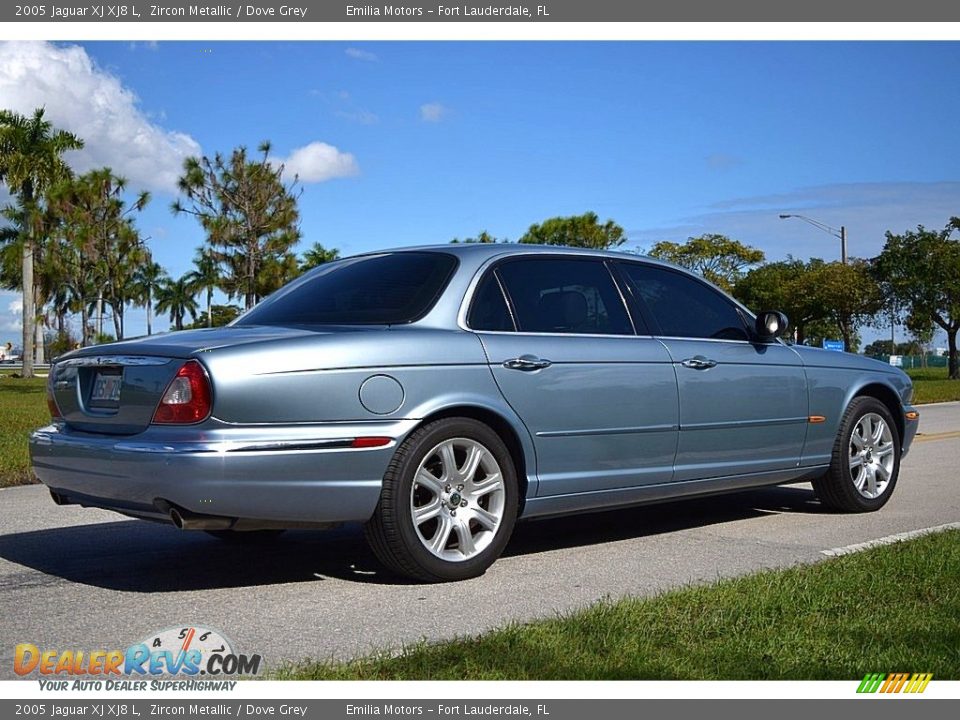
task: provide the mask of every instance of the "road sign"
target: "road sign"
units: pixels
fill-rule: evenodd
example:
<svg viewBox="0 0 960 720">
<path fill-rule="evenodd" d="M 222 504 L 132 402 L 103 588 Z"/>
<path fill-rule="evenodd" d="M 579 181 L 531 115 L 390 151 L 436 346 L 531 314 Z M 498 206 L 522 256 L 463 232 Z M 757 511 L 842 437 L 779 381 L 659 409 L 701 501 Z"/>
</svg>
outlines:
<svg viewBox="0 0 960 720">
<path fill-rule="evenodd" d="M 823 349 L 840 352 L 845 352 L 845 343 L 841 340 L 823 339 L 822 344 Z"/>
</svg>

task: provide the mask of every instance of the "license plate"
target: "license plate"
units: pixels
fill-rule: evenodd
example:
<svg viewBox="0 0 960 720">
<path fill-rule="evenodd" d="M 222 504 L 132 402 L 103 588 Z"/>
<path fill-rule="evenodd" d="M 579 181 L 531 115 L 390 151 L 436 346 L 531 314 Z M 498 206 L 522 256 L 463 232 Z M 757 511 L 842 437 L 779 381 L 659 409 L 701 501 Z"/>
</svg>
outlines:
<svg viewBox="0 0 960 720">
<path fill-rule="evenodd" d="M 97 373 L 95 378 L 91 395 L 91 403 L 100 404 L 113 404 L 118 403 L 122 384 L 122 374 Z"/>
</svg>

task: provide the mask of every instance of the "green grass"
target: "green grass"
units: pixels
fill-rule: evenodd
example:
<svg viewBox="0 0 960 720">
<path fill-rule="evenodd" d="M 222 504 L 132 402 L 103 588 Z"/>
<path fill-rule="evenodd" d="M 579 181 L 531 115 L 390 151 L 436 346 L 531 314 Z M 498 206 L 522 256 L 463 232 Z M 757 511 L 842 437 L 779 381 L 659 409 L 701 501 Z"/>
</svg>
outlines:
<svg viewBox="0 0 960 720">
<path fill-rule="evenodd" d="M 27 380 L 0 375 L 0 487 L 24 484 L 34 482 L 30 471 L 27 440 L 29 432 L 49 422 L 49 415 L 45 399 L 45 378 L 35 378 Z"/>
<path fill-rule="evenodd" d="M 907 369 L 907 374 L 914 380 L 914 403 L 918 404 L 955 401 L 960 401 L 960 381 L 948 379 L 946 366 L 938 368 L 929 368 Z"/>
<path fill-rule="evenodd" d="M 834 679 L 859 680 L 868 672 L 932 672 L 936 679 L 960 679 L 960 531 L 949 531 L 822 562 L 679 590 L 654 598 L 602 602 L 575 614 L 527 624 L 514 624 L 475 638 L 409 647 L 400 654 L 368 657 L 347 663 L 318 662 L 287 667 L 274 674 L 279 679 L 496 679 L 500 680 L 629 679 Z M 538 588 L 517 586 L 517 593 L 537 593 Z M 393 610 L 402 619 L 403 607 Z"/>
</svg>

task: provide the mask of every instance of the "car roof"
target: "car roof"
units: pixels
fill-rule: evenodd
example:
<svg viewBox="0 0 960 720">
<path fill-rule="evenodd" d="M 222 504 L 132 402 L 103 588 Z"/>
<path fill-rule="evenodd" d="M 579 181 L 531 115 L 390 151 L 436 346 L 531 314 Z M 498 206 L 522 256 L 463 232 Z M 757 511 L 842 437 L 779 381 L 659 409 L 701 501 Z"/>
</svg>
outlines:
<svg viewBox="0 0 960 720">
<path fill-rule="evenodd" d="M 454 243 L 386 248 L 359 254 L 368 255 L 398 252 L 444 252 L 460 256 L 467 256 L 485 259 L 494 256 L 522 255 L 535 253 L 574 254 L 586 256 L 605 257 L 613 259 L 642 260 L 651 263 L 686 270 L 672 263 L 634 252 L 574 247 L 558 245 L 524 244 L 508 242 L 509 243 Z"/>
</svg>

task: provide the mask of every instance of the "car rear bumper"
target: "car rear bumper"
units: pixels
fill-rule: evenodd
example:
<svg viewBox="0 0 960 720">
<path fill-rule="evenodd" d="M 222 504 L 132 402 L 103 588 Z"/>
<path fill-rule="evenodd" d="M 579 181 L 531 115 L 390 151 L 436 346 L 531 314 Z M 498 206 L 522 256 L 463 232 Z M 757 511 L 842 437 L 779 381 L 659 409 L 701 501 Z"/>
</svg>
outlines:
<svg viewBox="0 0 960 720">
<path fill-rule="evenodd" d="M 72 431 L 60 424 L 44 427 L 30 435 L 31 460 L 37 477 L 53 491 L 58 501 L 101 507 L 149 519 L 166 519 L 172 507 L 202 516 L 268 521 L 275 526 L 365 521 L 372 515 L 380 495 L 382 478 L 398 443 L 412 428 L 416 421 L 257 428 L 152 428 L 136 436 L 110 436 Z M 350 447 L 355 438 L 380 437 L 391 439 L 385 446 L 364 448 Z"/>
</svg>

